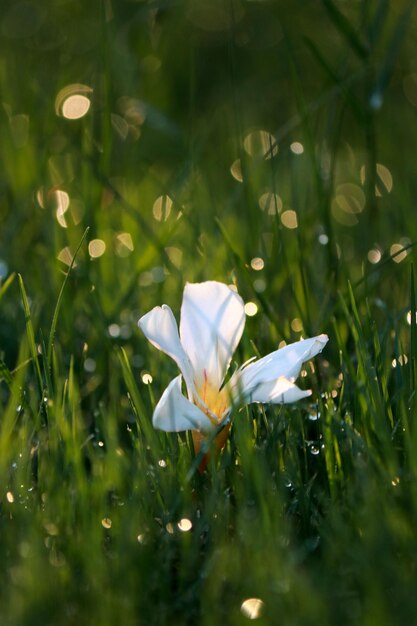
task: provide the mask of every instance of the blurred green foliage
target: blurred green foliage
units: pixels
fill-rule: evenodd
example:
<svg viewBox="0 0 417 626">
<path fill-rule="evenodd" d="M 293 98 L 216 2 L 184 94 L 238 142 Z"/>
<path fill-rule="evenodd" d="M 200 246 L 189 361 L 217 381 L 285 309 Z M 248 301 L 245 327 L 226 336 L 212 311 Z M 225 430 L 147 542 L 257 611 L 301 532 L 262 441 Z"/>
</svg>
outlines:
<svg viewBox="0 0 417 626">
<path fill-rule="evenodd" d="M 248 619 L 240 608 L 246 598 L 259 598 L 264 604 L 258 624 L 411 624 L 415 622 L 417 483 L 415 404 L 417 365 L 416 309 L 412 263 L 417 232 L 414 216 L 417 77 L 415 2 L 316 0 L 151 0 L 147 1 L 3 0 L 0 22 L 0 584 L 1 626 L 133 625 L 244 624 Z M 236 284 L 244 300 L 257 304 L 257 314 L 248 318 L 237 361 L 273 350 L 282 342 L 327 331 L 331 340 L 314 368 L 306 367 L 306 383 L 314 389 L 312 402 L 283 408 L 251 407 L 235 416 L 229 445 L 203 476 L 195 472 L 187 437 L 154 432 L 151 425 L 152 408 L 175 373 L 175 366 L 149 346 L 136 325 L 139 316 L 164 301 L 178 314 L 184 282 L 209 279 Z M 180 519 L 191 520 L 192 530 L 181 531 Z"/>
</svg>

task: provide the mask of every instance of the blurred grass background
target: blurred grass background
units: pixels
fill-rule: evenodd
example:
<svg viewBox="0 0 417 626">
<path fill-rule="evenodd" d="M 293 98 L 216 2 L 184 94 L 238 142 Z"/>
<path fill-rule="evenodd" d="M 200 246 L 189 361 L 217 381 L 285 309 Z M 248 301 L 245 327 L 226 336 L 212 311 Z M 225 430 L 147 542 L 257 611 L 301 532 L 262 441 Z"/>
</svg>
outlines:
<svg viewBox="0 0 417 626">
<path fill-rule="evenodd" d="M 245 624 L 250 616 L 262 624 L 412 624 L 416 622 L 417 441 L 415 396 L 417 369 L 416 306 L 412 267 L 417 230 L 414 151 L 417 140 L 417 68 L 414 2 L 315 0 L 200 0 L 154 1 L 4 0 L 0 18 L 0 501 L 0 621 L 2 626 L 142 624 Z M 331 339 L 323 355 L 304 370 L 302 382 L 314 389 L 311 401 L 284 407 L 250 407 L 236 416 L 228 446 L 203 476 L 195 473 L 187 438 L 152 431 L 152 407 L 175 374 L 175 365 L 149 345 L 137 328 L 137 319 L 155 305 L 167 302 L 178 316 L 184 282 L 209 279 L 235 284 L 248 305 L 246 331 L 235 359 L 239 361 L 274 350 L 279 344 L 326 331 Z"/>
</svg>

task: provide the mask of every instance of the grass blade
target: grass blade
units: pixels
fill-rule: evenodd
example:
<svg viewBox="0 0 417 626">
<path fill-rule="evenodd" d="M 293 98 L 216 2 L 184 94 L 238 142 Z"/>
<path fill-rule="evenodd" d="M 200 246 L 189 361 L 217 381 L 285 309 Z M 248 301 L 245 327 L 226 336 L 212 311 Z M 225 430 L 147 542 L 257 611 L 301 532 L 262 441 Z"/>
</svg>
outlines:
<svg viewBox="0 0 417 626">
<path fill-rule="evenodd" d="M 59 293 L 53 316 L 49 335 L 47 353 L 47 365 L 50 372 L 51 368 L 52 362 L 52 357 L 53 343 L 55 335 L 59 314 L 61 308 L 63 295 L 69 276 L 74 266 L 77 255 L 90 229 L 87 227 L 80 241 L 71 261 L 68 271 L 66 274 Z"/>
<path fill-rule="evenodd" d="M 323 4 L 331 20 L 339 32 L 347 41 L 354 52 L 363 60 L 367 59 L 368 55 L 368 49 L 358 36 L 355 30 L 349 21 L 335 5 L 332 0 L 323 0 Z"/>
<path fill-rule="evenodd" d="M 0 286 L 0 304 L 2 300 L 2 299 L 13 282 L 17 274 L 13 273 L 6 279 L 6 280 L 4 284 Z"/>
<path fill-rule="evenodd" d="M 22 300 L 25 315 L 26 329 L 28 342 L 36 377 L 38 382 L 40 394 L 43 395 L 44 384 L 39 363 L 39 357 L 37 349 L 29 304 L 22 276 L 18 273 L 18 277 Z"/>
</svg>

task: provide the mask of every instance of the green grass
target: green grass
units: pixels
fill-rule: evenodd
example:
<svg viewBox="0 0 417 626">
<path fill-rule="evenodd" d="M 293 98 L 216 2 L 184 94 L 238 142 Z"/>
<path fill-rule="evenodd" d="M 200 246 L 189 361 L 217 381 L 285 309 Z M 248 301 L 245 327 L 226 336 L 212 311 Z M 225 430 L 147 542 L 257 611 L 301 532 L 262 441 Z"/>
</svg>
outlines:
<svg viewBox="0 0 417 626">
<path fill-rule="evenodd" d="M 249 621 L 240 608 L 246 598 L 259 598 L 265 603 L 257 624 L 383 626 L 415 623 L 417 571 L 417 437 L 416 414 L 417 349 L 414 261 L 417 238 L 415 157 L 417 89 L 414 3 L 307 1 L 78 2 L 7 2 L 0 17 L 0 528 L 0 626 L 165 625 L 241 625 Z M 252 406 L 235 413 L 228 445 L 201 475 L 187 435 L 164 434 L 151 428 L 153 406 L 177 371 L 175 364 L 148 344 L 136 325 L 139 317 L 158 304 L 169 303 L 178 319 L 184 282 L 212 279 L 236 284 L 244 300 L 256 303 L 259 312 L 248 319 L 236 362 L 273 351 L 279 343 L 326 332 L 331 340 L 299 383 L 314 389 L 312 398 L 287 407 Z M 91 110 L 79 120 L 70 120 L 56 114 L 55 101 L 60 90 L 76 82 L 90 87 Z M 106 243 L 105 253 L 94 259 L 94 239 Z M 57 207 L 69 195 L 69 208 L 57 218 Z M 250 261 L 262 257 L 264 268 L 256 271 Z M 180 530 L 181 519 L 191 520 L 192 530 Z M 303 154 L 295 154 L 294 141 L 303 144 Z M 296 211 L 298 228 L 287 228 L 294 216 Z"/>
</svg>

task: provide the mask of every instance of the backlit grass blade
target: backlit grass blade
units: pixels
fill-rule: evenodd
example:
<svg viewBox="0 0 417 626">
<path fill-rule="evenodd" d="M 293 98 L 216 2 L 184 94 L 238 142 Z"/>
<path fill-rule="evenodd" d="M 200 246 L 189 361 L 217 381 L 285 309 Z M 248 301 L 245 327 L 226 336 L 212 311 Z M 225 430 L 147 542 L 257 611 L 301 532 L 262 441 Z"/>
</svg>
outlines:
<svg viewBox="0 0 417 626">
<path fill-rule="evenodd" d="M 145 436 L 148 441 L 155 443 L 156 435 L 147 411 L 144 403 L 138 388 L 125 350 L 122 348 L 119 353 L 119 360 L 122 370 L 123 378 L 131 400 L 131 402 L 135 412 L 138 426 Z"/>
<path fill-rule="evenodd" d="M 0 304 L 2 300 L 7 291 L 13 282 L 17 274 L 13 273 L 12 273 L 0 287 Z"/>
<path fill-rule="evenodd" d="M 30 309 L 26 292 L 22 276 L 18 273 L 18 277 L 25 317 L 27 338 L 33 365 L 39 388 L 40 395 L 42 399 L 44 386 L 39 361 L 39 356 L 37 348 Z"/>
<path fill-rule="evenodd" d="M 18 442 L 17 438 L 13 436 L 13 431 L 20 412 L 18 407 L 22 406 L 23 384 L 25 377 L 28 363 L 27 358 L 27 348 L 23 343 L 20 347 L 18 360 L 25 365 L 16 370 L 13 380 L 10 380 L 10 395 L 6 406 L 1 415 L 0 426 L 0 479 L 2 484 L 1 489 L 4 489 L 7 479 L 5 472 L 7 466 Z M 4 377 L 4 370 L 2 367 L 2 374 Z"/>
<path fill-rule="evenodd" d="M 87 227 L 83 234 L 83 235 L 73 256 L 70 265 L 66 274 L 59 293 L 54 312 L 53 316 L 50 330 L 49 335 L 47 353 L 47 363 L 49 371 L 51 370 L 52 360 L 52 355 L 53 345 L 60 309 L 62 305 L 62 300 L 65 288 L 66 285 L 71 272 L 74 266 L 77 255 L 83 243 L 86 238 L 90 228 Z"/>
</svg>

